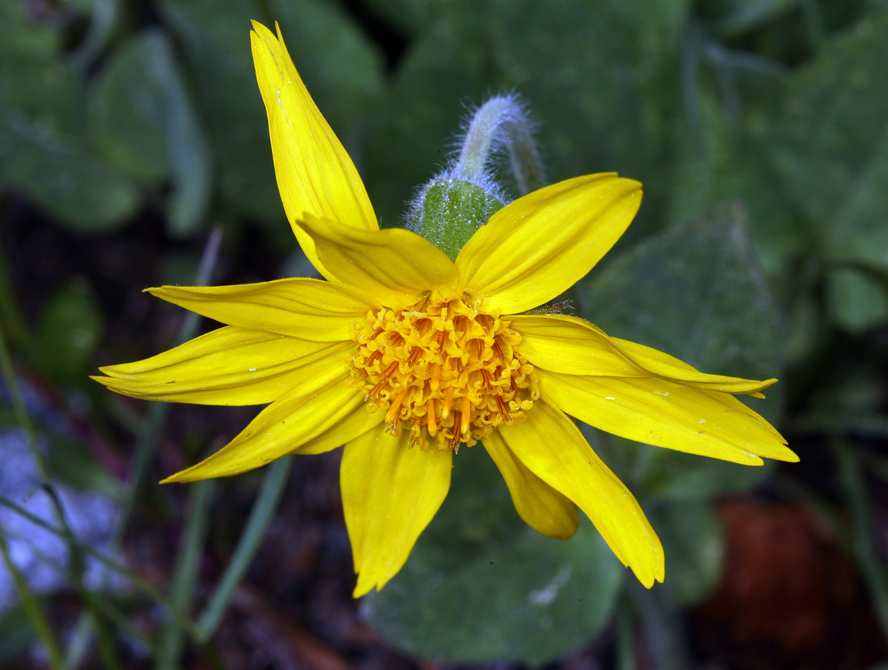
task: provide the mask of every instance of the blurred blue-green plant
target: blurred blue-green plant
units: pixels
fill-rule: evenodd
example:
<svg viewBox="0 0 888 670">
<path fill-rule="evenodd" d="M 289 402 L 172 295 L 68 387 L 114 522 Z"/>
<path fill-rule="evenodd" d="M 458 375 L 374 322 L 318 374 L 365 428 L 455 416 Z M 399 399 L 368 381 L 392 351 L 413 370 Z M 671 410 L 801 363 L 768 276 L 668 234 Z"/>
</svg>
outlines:
<svg viewBox="0 0 888 670">
<path fill-rule="evenodd" d="M 465 109 L 495 91 L 516 91 L 529 105 L 549 179 L 613 170 L 645 183 L 641 214 L 613 254 L 568 296 L 579 313 L 612 334 L 662 349 L 708 371 L 750 377 L 789 376 L 757 408 L 793 433 L 832 444 L 843 498 L 838 504 L 807 493 L 822 508 L 849 508 L 853 524 L 841 534 L 858 560 L 884 626 L 888 626 L 888 578 L 871 540 L 875 533 L 862 462 L 883 481 L 888 478 L 885 455 L 854 440 L 888 441 L 885 336 L 888 320 L 888 89 L 888 3 L 878 0 L 622 0 L 532 2 L 528 0 L 265 0 L 0 0 L 0 206 L 6 247 L 24 201 L 33 225 L 63 227 L 71 237 L 101 246 L 147 219 L 165 227 L 167 281 L 191 281 L 197 261 L 194 247 L 220 221 L 233 244 L 255 229 L 278 266 L 264 266 L 261 279 L 272 279 L 301 265 L 277 193 L 262 102 L 256 89 L 248 40 L 249 20 L 278 21 L 312 95 L 358 165 L 384 226 L 400 225 L 415 188 L 443 165 Z M 458 456 L 478 463 L 456 471 L 451 495 L 398 578 L 364 604 L 364 614 L 386 639 L 412 654 L 457 662 L 508 657 L 534 664 L 558 657 L 606 631 L 615 616 L 644 642 L 663 633 L 596 534 L 585 527 L 564 545 L 538 536 L 521 524 L 495 471 L 476 449 Z M 21 301 L 23 257 L 0 256 L 0 326 L 10 358 L 0 419 L 27 432 L 48 490 L 62 482 L 114 496 L 122 503 L 112 547 L 124 545 L 126 524 L 145 499 L 163 508 L 166 492 L 144 493 L 162 435 L 166 410 L 154 407 L 146 417 L 89 387 L 85 376 L 108 349 L 146 352 L 148 343 L 121 341 L 104 287 L 92 276 L 52 276 L 36 310 Z M 74 622 L 53 620 L 51 596 L 38 596 L 7 559 L 22 604 L 0 620 L 0 661 L 13 659 L 37 636 L 52 667 L 127 666 L 120 639 L 134 640 L 157 667 L 178 667 L 186 641 L 221 668 L 210 642 L 274 515 L 291 467 L 285 460 L 266 473 L 243 533 L 232 540 L 211 525 L 214 485 L 194 486 L 170 583 L 159 588 L 118 563 L 113 552 L 97 557 L 133 584 L 126 595 L 84 584 L 83 555 L 97 555 L 69 532 L 61 506 L 49 518 L 31 518 L 70 543 L 70 561 L 58 565 L 80 597 L 82 615 Z M 593 446 L 638 496 L 667 547 L 667 583 L 651 595 L 666 613 L 701 602 L 722 574 L 724 537 L 712 500 L 763 485 L 771 468 L 749 469 L 628 443 L 583 428 Z M 65 414 L 85 417 L 99 434 L 139 447 L 124 482 L 112 477 L 44 413 L 26 401 L 16 402 L 18 379 L 50 386 Z M 211 547 L 207 536 L 229 539 L 230 566 L 217 584 L 201 584 L 200 556 Z M 160 603 L 163 622 L 147 632 L 127 618 L 132 598 Z M 679 643 L 662 667 L 684 667 Z M 26 517 L 28 506 L 4 496 L 4 507 Z M 620 645 L 623 667 L 633 667 L 632 645 Z M 777 479 L 768 486 L 797 491 L 799 484 Z"/>
</svg>

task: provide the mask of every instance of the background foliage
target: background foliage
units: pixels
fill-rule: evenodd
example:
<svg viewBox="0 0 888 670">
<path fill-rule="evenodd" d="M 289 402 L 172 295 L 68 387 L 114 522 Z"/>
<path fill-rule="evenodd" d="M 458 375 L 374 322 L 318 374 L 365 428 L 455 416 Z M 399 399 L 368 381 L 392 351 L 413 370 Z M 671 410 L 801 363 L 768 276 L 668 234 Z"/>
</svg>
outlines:
<svg viewBox="0 0 888 670">
<path fill-rule="evenodd" d="M 888 626 L 888 583 L 884 565 L 888 428 L 888 62 L 888 3 L 879 0 L 188 0 L 0 0 L 0 297 L 6 390 L 0 398 L 0 450 L 15 450 L 27 436 L 33 455 L 2 495 L 10 602 L 0 625 L 0 661 L 72 667 L 170 667 L 199 662 L 220 667 L 291 667 L 268 651 L 250 666 L 242 650 L 263 648 L 242 621 L 262 621 L 304 667 L 414 662 L 387 649 L 453 662 L 507 659 L 540 665 L 587 645 L 582 667 L 690 667 L 710 661 L 730 667 L 866 667 L 887 657 L 879 625 Z M 515 91 L 528 105 L 550 182 L 591 172 L 616 171 L 645 183 L 642 212 L 610 256 L 568 295 L 573 310 L 616 336 L 657 347 L 710 372 L 782 380 L 755 408 L 784 429 L 803 464 L 749 469 L 640 445 L 586 430 L 591 443 L 640 499 L 667 548 L 667 583 L 651 592 L 638 589 L 589 526 L 566 544 L 543 539 L 519 522 L 503 483 L 483 452 L 459 453 L 453 491 L 402 573 L 358 612 L 349 600 L 350 566 L 337 498 L 335 457 L 299 461 L 220 483 L 161 490 L 153 482 L 232 436 L 251 416 L 239 410 L 145 407 L 107 393 L 85 378 L 97 365 L 145 357 L 197 327 L 137 292 L 159 283 L 236 283 L 312 273 L 285 223 L 272 167 L 265 117 L 252 70 L 248 20 L 278 21 L 306 85 L 358 166 L 384 226 L 399 225 L 415 189 L 445 164 L 466 111 L 497 91 Z M 712 501 L 751 490 L 766 506 L 761 529 L 789 509 L 812 531 L 790 548 L 830 546 L 798 561 L 837 557 L 825 575 L 849 575 L 839 596 L 814 578 L 809 586 L 826 604 L 799 609 L 832 625 L 848 611 L 871 637 L 856 642 L 853 660 L 816 629 L 800 646 L 773 639 L 767 660 L 737 652 L 743 642 L 729 625 L 715 642 L 694 632 L 719 617 L 737 575 L 744 574 L 731 509 Z M 16 552 L 29 552 L 13 525 L 30 513 L 64 540 L 52 580 L 41 586 L 13 567 Z M 88 546 L 74 520 L 86 494 L 100 496 L 118 515 Z M 763 616 L 779 617 L 787 574 L 760 575 L 775 603 Z M 270 547 L 287 551 L 288 568 L 262 557 Z M 741 602 L 733 609 L 758 614 L 757 605 Z M 36 496 L 46 496 L 45 512 L 34 511 Z M 299 622 L 297 635 L 280 618 Z M 44 652 L 25 653 L 37 639 Z"/>
</svg>

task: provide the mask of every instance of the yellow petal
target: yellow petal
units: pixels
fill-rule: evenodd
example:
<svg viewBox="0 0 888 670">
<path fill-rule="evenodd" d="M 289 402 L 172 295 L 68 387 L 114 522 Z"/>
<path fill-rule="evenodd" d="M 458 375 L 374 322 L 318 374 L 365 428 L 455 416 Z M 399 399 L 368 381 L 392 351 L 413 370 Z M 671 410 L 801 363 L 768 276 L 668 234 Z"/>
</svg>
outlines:
<svg viewBox="0 0 888 670">
<path fill-rule="evenodd" d="M 230 326 L 215 330 L 173 349 L 142 361 L 100 368 L 107 377 L 92 377 L 117 393 L 144 399 L 215 405 L 245 405 L 268 404 L 305 382 L 338 367 L 347 349 L 354 347 L 353 343 L 336 343 L 314 342 L 261 331 L 254 331 Z"/>
<path fill-rule="evenodd" d="M 165 479 L 162 483 L 185 482 L 235 475 L 264 465 L 287 454 L 298 453 L 299 447 L 334 427 L 356 411 L 367 412 L 363 406 L 363 393 L 358 389 L 348 387 L 346 383 L 347 372 L 343 371 L 339 378 L 325 384 L 307 383 L 267 407 L 233 440 L 219 451 L 198 464 Z"/>
<path fill-rule="evenodd" d="M 483 439 L 483 444 L 502 474 L 507 485 L 517 512 L 526 523 L 539 532 L 549 537 L 560 539 L 568 539 L 574 535 L 578 526 L 579 518 L 576 505 L 571 501 L 533 473 L 513 454 L 501 436 L 496 431 Z"/>
<path fill-rule="evenodd" d="M 370 304 L 355 292 L 320 280 L 296 278 L 251 284 L 205 287 L 188 287 L 168 286 L 146 289 L 152 295 L 217 321 L 251 330 L 259 330 L 313 341 L 330 342 L 350 340 L 352 336 L 352 324 L 365 320 L 369 310 L 380 305 Z"/>
<path fill-rule="evenodd" d="M 351 543 L 358 580 L 353 597 L 360 597 L 375 587 L 381 589 L 404 565 L 418 537 L 432 519 L 447 495 L 450 485 L 452 462 L 452 450 L 408 448 L 409 431 L 402 431 L 400 438 L 389 435 L 380 426 L 349 442 L 344 448 L 341 469 L 341 487 L 345 519 Z"/>
<path fill-rule="evenodd" d="M 541 189 L 515 201 L 492 216 L 463 247 L 456 261 L 463 284 L 469 292 L 482 299 L 485 310 L 499 309 L 508 314 L 521 312 L 540 305 L 554 298 L 585 276 L 621 236 L 636 214 L 641 202 L 641 186 L 638 182 L 619 178 L 613 174 L 597 174 L 575 178 Z"/>
<path fill-rule="evenodd" d="M 286 214 L 307 257 L 324 276 L 328 276 L 324 266 L 319 263 L 311 239 L 293 224 L 307 212 L 316 216 L 342 222 L 346 225 L 368 230 L 378 228 L 378 223 L 362 181 L 349 156 L 311 98 L 297 72 L 278 29 L 278 38 L 266 27 L 254 21 L 251 36 L 253 56 L 259 87 L 267 112 L 272 151 L 278 185 Z"/>
<path fill-rule="evenodd" d="M 365 405 L 347 416 L 322 434 L 299 447 L 298 452 L 301 455 L 319 454 L 337 448 L 370 431 L 383 422 L 386 413 L 381 411 L 369 412 Z"/>
<path fill-rule="evenodd" d="M 679 359 L 658 350 L 636 343 L 616 338 L 611 338 L 622 350 L 629 357 L 641 367 L 658 377 L 697 388 L 736 394 L 747 394 L 762 398 L 761 391 L 776 383 L 778 379 L 772 379 L 761 381 L 702 373 Z"/>
<path fill-rule="evenodd" d="M 416 301 L 421 293 L 433 289 L 454 292 L 458 278 L 454 263 L 433 244 L 411 231 L 393 228 L 374 231 L 357 230 L 331 221 L 323 222 L 308 214 L 299 224 L 313 240 L 319 257 L 327 269 L 342 283 L 368 292 L 388 306 L 397 305 L 406 306 Z"/>
<path fill-rule="evenodd" d="M 630 360 L 605 333 L 593 325 L 575 317 L 559 315 L 516 315 L 508 317 L 512 327 L 522 336 L 517 350 L 533 365 L 549 371 L 583 375 L 628 377 L 633 376 L 649 377 L 649 373 Z"/>
<path fill-rule="evenodd" d="M 510 317 L 511 325 L 523 336 L 518 350 L 534 365 L 552 372 L 589 376 L 636 377 L 654 376 L 698 388 L 735 393 L 760 395 L 760 391 L 776 383 L 775 379 L 760 381 L 703 373 L 674 357 L 646 346 L 610 337 L 595 325 L 579 318 L 567 315 L 519 315 Z"/>
<path fill-rule="evenodd" d="M 630 378 L 584 377 L 551 373 L 538 370 L 541 395 L 565 412 L 601 430 L 644 443 L 748 465 L 762 465 L 759 456 L 797 462 L 795 454 L 785 446 L 786 442 L 768 422 L 729 394 L 693 388 L 655 378 Z"/>
<path fill-rule="evenodd" d="M 590 519 L 621 561 L 632 569 L 641 583 L 650 588 L 655 581 L 664 581 L 664 557 L 660 542 L 634 497 L 623 484 L 596 455 L 572 421 L 556 408 L 540 400 L 527 413 L 527 422 L 500 426 L 498 430 L 510 449 L 532 472 L 579 506 Z"/>
</svg>

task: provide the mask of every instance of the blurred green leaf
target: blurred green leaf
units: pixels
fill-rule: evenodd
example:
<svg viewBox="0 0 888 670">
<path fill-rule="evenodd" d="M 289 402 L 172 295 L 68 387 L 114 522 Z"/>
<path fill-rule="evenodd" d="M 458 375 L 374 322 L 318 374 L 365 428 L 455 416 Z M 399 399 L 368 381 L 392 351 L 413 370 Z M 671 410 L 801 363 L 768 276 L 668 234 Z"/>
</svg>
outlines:
<svg viewBox="0 0 888 670">
<path fill-rule="evenodd" d="M 678 124 L 674 135 L 681 139 L 677 144 L 673 186 L 670 190 L 667 217 L 670 222 L 679 224 L 704 215 L 720 202 L 740 200 L 749 211 L 748 223 L 751 236 L 763 265 L 770 276 L 779 276 L 785 269 L 787 262 L 807 251 L 814 243 L 780 184 L 778 176 L 768 159 L 766 131 L 773 122 L 765 101 L 769 95 L 754 96 L 758 105 L 742 117 L 729 118 L 730 112 L 717 97 L 713 88 L 698 81 L 704 88 L 700 90 L 698 111 L 699 135 L 695 136 L 684 121 Z M 773 88 L 781 83 L 772 76 L 748 74 L 747 79 L 755 79 L 751 95 L 767 86 Z"/>
<path fill-rule="evenodd" d="M 16 606 L 4 613 L 0 618 L 0 663 L 12 662 L 35 643 L 36 637 L 35 633 L 22 606 Z"/>
<path fill-rule="evenodd" d="M 824 236 L 824 250 L 829 259 L 869 263 L 885 269 L 888 265 L 888 200 L 884 186 L 888 171 L 888 73 L 878 65 L 888 59 L 888 11 L 875 11 L 838 36 L 828 41 L 814 62 L 795 73 L 790 81 L 779 126 L 772 138 L 774 161 L 783 178 L 788 197 L 818 225 Z"/>
<path fill-rule="evenodd" d="M 249 34 L 251 19 L 262 19 L 267 17 L 257 1 L 244 0 L 221 3 L 210 0 L 160 0 L 159 8 L 184 45 L 186 58 L 185 65 L 205 132 L 213 148 L 218 191 L 224 201 L 239 212 L 266 222 L 281 223 L 284 219 L 274 175 L 265 114 L 252 65 Z"/>
<path fill-rule="evenodd" d="M 172 175 L 173 185 L 168 214 L 171 233 L 184 236 L 195 231 L 205 218 L 211 194 L 212 176 L 210 153 L 199 122 L 179 74 L 171 44 L 162 33 L 150 31 L 135 36 L 117 50 L 93 89 L 90 101 L 91 120 L 94 134 L 109 160 L 122 170 L 153 185 Z"/>
<path fill-rule="evenodd" d="M 663 162 L 668 158 L 663 141 L 675 88 L 673 67 L 679 51 L 681 34 L 690 3 L 649 1 L 589 3 L 572 0 L 543 4 L 529 0 L 485 2 L 457 1 L 432 4 L 426 12 L 415 6 L 417 20 L 428 23 L 399 67 L 390 100 L 379 113 L 380 122 L 372 130 L 368 155 L 368 185 L 376 201 L 382 202 L 382 220 L 397 222 L 418 181 L 429 178 L 448 156 L 441 150 L 455 137 L 465 105 L 479 105 L 492 93 L 515 90 L 528 104 L 532 121 L 539 121 L 538 136 L 542 155 L 552 181 L 601 170 L 617 170 L 650 183 L 664 180 Z"/>
<path fill-rule="evenodd" d="M 730 36 L 748 30 L 773 19 L 799 4 L 802 0 L 735 0 L 727 3 L 730 7 L 729 14 L 718 21 L 715 28 L 721 35 Z"/>
<path fill-rule="evenodd" d="M 464 105 L 472 103 L 481 104 L 485 92 L 491 85 L 491 65 L 484 51 L 485 37 L 479 28 L 477 39 L 461 42 L 445 24 L 441 30 L 424 35 L 405 57 L 377 114 L 379 121 L 372 126 L 368 141 L 365 180 L 378 217 L 384 227 L 401 225 L 407 202 L 414 196 L 418 186 L 432 177 L 446 161 L 448 152 L 465 112 Z"/>
<path fill-rule="evenodd" d="M 576 536 L 566 542 L 545 538 L 525 525 L 514 510 L 509 493 L 496 467 L 480 445 L 457 454 L 451 490 L 442 508 L 418 542 L 403 570 L 380 592 L 367 597 L 363 606 L 370 622 L 393 644 L 420 657 L 462 662 L 511 657 L 535 665 L 561 655 L 587 641 L 609 620 L 625 571 L 592 525 L 584 517 Z"/>
<path fill-rule="evenodd" d="M 165 99 L 156 79 L 151 76 L 149 61 L 152 56 L 150 52 L 156 36 L 143 35 L 131 38 L 114 51 L 109 61 L 100 73 L 91 92 L 89 103 L 92 127 L 99 147 L 113 165 L 154 187 L 169 175 L 169 163 L 164 131 Z"/>
<path fill-rule="evenodd" d="M 39 326 L 35 334 L 36 341 L 33 348 L 36 363 L 44 374 L 55 381 L 67 381 L 81 376 L 101 335 L 103 327 L 103 315 L 89 287 L 84 281 L 75 279 L 53 296 L 44 310 Z"/>
<path fill-rule="evenodd" d="M 140 204 L 140 194 L 131 181 L 108 165 L 94 153 L 85 135 L 84 96 L 81 83 L 63 64 L 49 58 L 13 57 L 0 59 L 0 187 L 19 189 L 57 219 L 85 233 L 106 231 L 121 225 Z"/>
<path fill-rule="evenodd" d="M 57 52 L 60 41 L 60 32 L 51 25 L 40 25 L 29 14 L 29 10 L 37 10 L 33 6 L 20 0 L 0 0 L 0 53 L 4 58 L 11 55 L 28 56 L 50 56 Z"/>
<path fill-rule="evenodd" d="M 867 275 L 857 270 L 849 268 L 837 268 L 830 271 L 827 276 L 827 304 L 833 321 L 852 333 L 860 334 L 870 328 L 888 322 L 888 293 L 885 286 L 875 281 Z"/>
<path fill-rule="evenodd" d="M 125 0 L 70 0 L 67 6 L 80 9 L 90 14 L 89 27 L 72 58 L 77 65 L 85 69 L 89 67 L 108 45 L 111 38 L 120 21 Z"/>
<path fill-rule="evenodd" d="M 657 532 L 664 547 L 667 580 L 664 584 L 682 606 L 693 606 L 704 598 L 715 585 L 722 573 L 724 554 L 724 528 L 711 502 L 677 502 L 656 507 L 650 515 L 650 520 Z"/>
</svg>

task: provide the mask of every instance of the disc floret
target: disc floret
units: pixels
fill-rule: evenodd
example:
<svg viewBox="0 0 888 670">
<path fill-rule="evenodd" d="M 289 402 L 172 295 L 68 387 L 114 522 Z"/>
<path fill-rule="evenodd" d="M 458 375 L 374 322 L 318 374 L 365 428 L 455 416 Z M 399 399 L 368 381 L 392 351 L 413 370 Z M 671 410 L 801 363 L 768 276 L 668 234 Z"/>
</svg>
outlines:
<svg viewBox="0 0 888 670">
<path fill-rule="evenodd" d="M 399 310 L 384 307 L 376 312 L 370 312 L 365 323 L 356 325 L 357 350 L 351 359 L 354 385 L 363 388 L 367 410 L 385 412 L 386 430 L 393 435 L 409 429 L 409 446 L 458 449 L 463 442 L 470 446 L 490 435 L 497 426 L 521 421 L 539 395 L 531 364 L 515 350 L 521 337 L 499 313 L 478 310 L 470 296 L 446 297 L 432 291 L 412 306 Z"/>
</svg>

